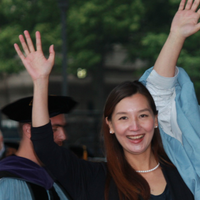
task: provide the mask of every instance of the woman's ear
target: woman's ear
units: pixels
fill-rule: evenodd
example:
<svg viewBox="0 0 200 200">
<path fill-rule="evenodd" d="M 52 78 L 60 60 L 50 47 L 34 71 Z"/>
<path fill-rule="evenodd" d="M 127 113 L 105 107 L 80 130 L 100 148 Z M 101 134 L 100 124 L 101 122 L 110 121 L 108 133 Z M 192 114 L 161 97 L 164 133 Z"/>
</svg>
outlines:
<svg viewBox="0 0 200 200">
<path fill-rule="evenodd" d="M 23 132 L 23 135 L 29 138 L 31 138 L 31 125 L 27 123 L 25 123 L 22 128 Z"/>
<path fill-rule="evenodd" d="M 157 128 L 158 126 L 158 115 L 156 115 L 155 118 L 155 126 L 153 127 Z"/>
<path fill-rule="evenodd" d="M 111 120 L 110 119 L 109 121 L 107 116 L 105 120 L 106 120 L 106 122 L 107 126 L 108 125 L 110 130 L 110 134 L 114 134 L 114 131 Z"/>
</svg>

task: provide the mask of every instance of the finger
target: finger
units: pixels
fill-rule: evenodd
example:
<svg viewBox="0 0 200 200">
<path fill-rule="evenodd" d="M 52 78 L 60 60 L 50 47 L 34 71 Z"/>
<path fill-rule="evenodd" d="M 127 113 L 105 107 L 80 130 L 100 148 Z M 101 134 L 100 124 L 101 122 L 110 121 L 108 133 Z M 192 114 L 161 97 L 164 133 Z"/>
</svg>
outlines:
<svg viewBox="0 0 200 200">
<path fill-rule="evenodd" d="M 23 49 L 26 55 L 28 55 L 30 52 L 28 47 L 23 36 L 24 35 L 19 35 L 19 39 L 21 43 Z"/>
<path fill-rule="evenodd" d="M 34 52 L 35 50 L 32 40 L 28 31 L 26 30 L 25 29 L 24 33 L 28 46 L 28 47 L 30 51 L 30 52 Z"/>
<path fill-rule="evenodd" d="M 35 36 L 36 34 L 36 47 L 37 51 L 42 51 L 42 45 L 41 40 L 41 36 L 39 31 L 36 31 Z"/>
<path fill-rule="evenodd" d="M 22 61 L 26 58 L 25 57 L 23 53 L 21 51 L 18 45 L 18 43 L 17 45 L 15 42 L 14 47 L 18 55 Z"/>
<path fill-rule="evenodd" d="M 193 0 L 188 0 L 186 5 L 185 10 L 187 10 L 191 9 Z"/>
<path fill-rule="evenodd" d="M 195 33 L 199 31 L 200 29 L 200 23 L 198 23 L 195 27 Z"/>
<path fill-rule="evenodd" d="M 51 45 L 49 48 L 49 52 L 50 54 L 48 60 L 52 63 L 54 63 L 55 57 L 54 45 Z"/>
<path fill-rule="evenodd" d="M 180 4 L 179 5 L 179 9 L 177 10 L 183 10 L 184 9 L 186 0 L 181 0 Z"/>
<path fill-rule="evenodd" d="M 200 10 L 199 8 L 197 12 L 199 15 L 200 17 Z"/>
<path fill-rule="evenodd" d="M 199 0 L 195 0 L 193 4 L 192 5 L 191 10 L 196 11 L 199 5 Z"/>
</svg>

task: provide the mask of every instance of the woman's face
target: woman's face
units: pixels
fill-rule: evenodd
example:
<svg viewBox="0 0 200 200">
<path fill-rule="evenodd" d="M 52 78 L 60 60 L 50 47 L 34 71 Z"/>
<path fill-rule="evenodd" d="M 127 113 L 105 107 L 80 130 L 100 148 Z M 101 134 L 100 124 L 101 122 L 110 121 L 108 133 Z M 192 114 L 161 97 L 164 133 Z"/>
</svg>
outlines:
<svg viewBox="0 0 200 200">
<path fill-rule="evenodd" d="M 111 121 L 106 120 L 111 132 L 116 135 L 117 139 L 122 146 L 126 156 L 135 155 L 141 154 L 151 149 L 151 141 L 154 133 L 154 129 L 158 124 L 157 120 L 157 116 L 154 115 L 152 110 L 145 96 L 141 94 L 137 93 L 129 97 L 122 99 L 116 106 L 114 111 L 112 115 Z"/>
</svg>

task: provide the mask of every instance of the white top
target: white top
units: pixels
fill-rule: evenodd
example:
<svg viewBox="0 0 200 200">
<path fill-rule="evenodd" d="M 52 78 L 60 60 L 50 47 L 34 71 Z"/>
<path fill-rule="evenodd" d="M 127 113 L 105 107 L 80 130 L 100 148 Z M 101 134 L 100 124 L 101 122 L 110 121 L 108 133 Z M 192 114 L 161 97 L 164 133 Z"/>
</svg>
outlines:
<svg viewBox="0 0 200 200">
<path fill-rule="evenodd" d="M 182 143 L 182 133 L 177 123 L 177 117 L 175 101 L 176 93 L 175 89 L 175 85 L 177 81 L 177 77 L 179 72 L 178 68 L 176 68 L 175 76 L 173 77 L 165 77 L 161 76 L 154 70 L 153 69 L 147 79 L 146 86 L 150 92 L 153 97 L 154 100 L 158 111 L 158 119 L 160 128 L 162 128 L 165 133 L 175 138 Z"/>
</svg>

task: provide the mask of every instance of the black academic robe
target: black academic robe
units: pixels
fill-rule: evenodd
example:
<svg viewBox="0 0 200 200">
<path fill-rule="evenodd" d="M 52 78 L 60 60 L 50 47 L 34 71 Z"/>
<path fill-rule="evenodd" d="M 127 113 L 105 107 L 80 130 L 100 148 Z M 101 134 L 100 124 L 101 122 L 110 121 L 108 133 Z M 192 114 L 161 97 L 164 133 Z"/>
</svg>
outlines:
<svg viewBox="0 0 200 200">
<path fill-rule="evenodd" d="M 54 143 L 53 136 L 52 128 L 50 123 L 41 127 L 36 128 L 32 128 L 32 141 L 36 152 L 40 159 L 63 186 L 69 193 L 73 199 L 80 200 L 104 200 L 104 195 L 105 185 L 107 173 L 107 164 L 105 163 L 90 162 L 83 160 L 79 159 L 71 152 L 68 149 L 60 147 Z M 194 200 L 193 196 L 188 188 L 183 181 L 175 167 L 171 167 L 166 165 L 161 165 L 165 177 L 170 190 L 171 195 L 173 200 Z M 115 183 L 113 183 L 110 189 L 110 200 L 119 200 L 117 189 Z"/>
</svg>

